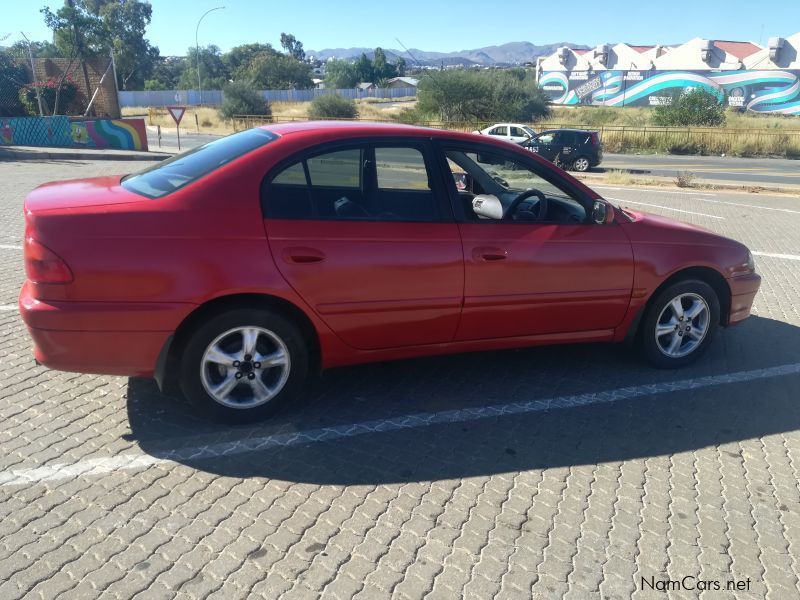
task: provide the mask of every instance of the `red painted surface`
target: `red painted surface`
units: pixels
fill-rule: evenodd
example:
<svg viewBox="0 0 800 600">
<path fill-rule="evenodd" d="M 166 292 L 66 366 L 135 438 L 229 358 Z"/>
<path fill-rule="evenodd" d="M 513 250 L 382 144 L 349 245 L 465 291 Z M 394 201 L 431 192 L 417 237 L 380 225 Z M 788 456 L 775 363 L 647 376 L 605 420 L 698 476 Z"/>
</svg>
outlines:
<svg viewBox="0 0 800 600">
<path fill-rule="evenodd" d="M 631 223 L 621 214 L 609 225 L 549 225 L 533 223 L 428 223 L 264 220 L 259 201 L 261 180 L 272 167 L 294 153 L 329 141 L 382 137 L 476 141 L 472 135 L 401 126 L 328 123 L 291 123 L 270 128 L 280 138 L 161 198 L 149 199 L 123 189 L 117 176 L 43 185 L 26 199 L 26 235 L 61 258 L 75 276 L 69 284 L 25 283 L 20 295 L 20 311 L 34 339 L 36 359 L 56 369 L 127 375 L 152 375 L 162 345 L 190 313 L 211 300 L 239 294 L 270 295 L 291 303 L 308 317 L 319 337 L 323 367 L 459 351 L 495 349 L 540 344 L 624 339 L 639 310 L 664 280 L 687 267 L 705 267 L 722 275 L 732 291 L 730 322 L 746 318 L 760 279 L 745 268 L 747 249 L 739 243 L 667 219 L 636 214 Z M 479 140 L 533 161 L 594 199 L 599 196 L 554 166 L 508 144 L 483 137 Z"/>
</svg>

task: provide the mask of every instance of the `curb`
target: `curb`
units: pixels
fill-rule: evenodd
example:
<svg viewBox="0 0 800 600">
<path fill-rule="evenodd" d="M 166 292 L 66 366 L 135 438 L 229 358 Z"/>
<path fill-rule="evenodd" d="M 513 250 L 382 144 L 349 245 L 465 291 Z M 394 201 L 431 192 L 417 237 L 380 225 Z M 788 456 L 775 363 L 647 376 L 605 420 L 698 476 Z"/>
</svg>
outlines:
<svg viewBox="0 0 800 600">
<path fill-rule="evenodd" d="M 94 161 L 99 160 L 122 161 L 159 161 L 169 158 L 174 155 L 162 153 L 120 154 L 108 154 L 101 152 L 61 152 L 35 151 L 17 151 L 4 149 L 0 148 L 0 161 L 5 160 L 14 161 L 37 160 L 90 160 Z"/>
</svg>

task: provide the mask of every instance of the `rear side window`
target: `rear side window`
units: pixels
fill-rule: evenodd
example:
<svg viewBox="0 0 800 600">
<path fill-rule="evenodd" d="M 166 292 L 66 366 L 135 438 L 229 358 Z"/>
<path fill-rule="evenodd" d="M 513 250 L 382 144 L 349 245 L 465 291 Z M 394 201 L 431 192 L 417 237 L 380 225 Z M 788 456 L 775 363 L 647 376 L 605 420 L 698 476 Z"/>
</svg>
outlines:
<svg viewBox="0 0 800 600">
<path fill-rule="evenodd" d="M 121 185 L 128 190 L 150 198 L 159 198 L 177 190 L 239 157 L 265 145 L 278 138 L 275 134 L 263 129 L 249 129 L 214 141 L 161 162 L 154 166 L 123 178 Z"/>
<path fill-rule="evenodd" d="M 311 186 L 320 187 L 355 188 L 360 187 L 361 162 L 361 149 L 351 149 L 319 155 L 308 159 L 307 163 Z"/>
<path fill-rule="evenodd" d="M 489 132 L 490 134 L 491 135 L 504 136 L 508 135 L 508 128 L 505 126 L 498 126 Z"/>
<path fill-rule="evenodd" d="M 275 174 L 262 188 L 262 207 L 267 218 L 290 219 L 313 219 L 434 222 L 443 219 L 436 195 L 431 188 L 431 180 L 424 155 L 419 147 L 387 144 L 378 146 L 366 145 L 362 147 L 321 153 L 290 164 Z"/>
</svg>

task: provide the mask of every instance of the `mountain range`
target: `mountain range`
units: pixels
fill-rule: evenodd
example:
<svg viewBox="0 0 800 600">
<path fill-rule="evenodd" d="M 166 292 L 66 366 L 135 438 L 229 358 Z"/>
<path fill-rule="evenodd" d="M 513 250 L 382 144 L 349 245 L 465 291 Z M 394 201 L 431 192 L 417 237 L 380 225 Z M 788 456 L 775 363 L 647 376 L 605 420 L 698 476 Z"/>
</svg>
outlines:
<svg viewBox="0 0 800 600">
<path fill-rule="evenodd" d="M 515 65 L 534 61 L 538 57 L 552 54 L 558 47 L 563 46 L 584 50 L 588 46 L 566 42 L 538 45 L 527 42 L 511 42 L 505 44 L 452 52 L 432 52 L 419 49 L 402 50 L 384 49 L 388 61 L 393 62 L 399 57 L 403 57 L 408 65 L 434 66 L 445 65 L 475 65 L 486 66 Z M 322 60 L 333 58 L 347 60 L 357 59 L 362 53 L 371 59 L 374 57 L 374 48 L 353 47 L 355 48 L 341 48 L 325 49 L 317 51 L 307 50 L 306 55 Z"/>
</svg>

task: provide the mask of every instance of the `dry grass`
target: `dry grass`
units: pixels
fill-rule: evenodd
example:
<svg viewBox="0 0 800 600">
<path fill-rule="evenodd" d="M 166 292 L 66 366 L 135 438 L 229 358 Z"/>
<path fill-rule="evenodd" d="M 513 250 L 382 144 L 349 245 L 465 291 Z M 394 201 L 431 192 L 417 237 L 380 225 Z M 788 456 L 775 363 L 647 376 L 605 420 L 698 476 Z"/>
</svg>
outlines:
<svg viewBox="0 0 800 600">
<path fill-rule="evenodd" d="M 225 134 L 233 132 L 232 125 L 223 121 L 219 116 L 217 109 L 209 107 L 188 107 L 181 121 L 181 130 L 196 131 L 204 133 Z M 166 109 L 154 108 L 126 107 L 122 109 L 122 116 L 143 116 L 147 125 L 159 125 L 163 128 L 175 128 L 175 123 Z"/>
<path fill-rule="evenodd" d="M 623 171 L 615 170 L 610 170 L 603 175 L 602 180 L 606 183 L 614 185 L 657 185 L 660 183 L 657 180 L 634 175 Z"/>
</svg>

